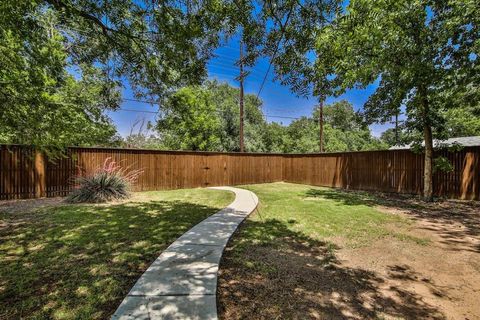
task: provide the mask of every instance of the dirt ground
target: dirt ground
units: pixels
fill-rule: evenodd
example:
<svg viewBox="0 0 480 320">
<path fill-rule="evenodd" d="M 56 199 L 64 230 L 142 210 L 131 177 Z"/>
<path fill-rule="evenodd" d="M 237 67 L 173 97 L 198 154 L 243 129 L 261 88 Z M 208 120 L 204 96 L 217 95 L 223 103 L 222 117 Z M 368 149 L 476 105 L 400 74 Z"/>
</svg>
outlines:
<svg viewBox="0 0 480 320">
<path fill-rule="evenodd" d="M 64 198 L 55 197 L 53 198 L 30 199 L 22 200 L 8 200 L 0 201 L 0 212 L 9 213 L 11 214 L 23 212 L 30 212 L 39 208 L 46 207 L 57 206 L 62 204 Z"/>
<path fill-rule="evenodd" d="M 248 221 L 237 233 L 227 249 L 221 265 L 218 303 L 219 313 L 223 319 L 470 319 L 480 319 L 480 202 L 444 201 L 427 204 L 410 197 L 380 195 L 373 205 L 385 213 L 409 217 L 413 222 L 408 230 L 408 235 L 429 240 L 426 245 L 393 237 L 376 241 L 366 247 L 350 248 L 343 246 L 342 239 L 329 239 L 325 242 L 310 240 L 295 235 L 283 237 L 281 245 L 273 246 L 252 245 L 243 253 L 235 252 L 236 238 L 241 236 L 243 228 L 248 228 Z M 260 261 L 258 270 L 247 269 L 241 266 L 240 260 Z M 334 242 L 336 249 L 332 249 L 330 242 Z"/>
</svg>

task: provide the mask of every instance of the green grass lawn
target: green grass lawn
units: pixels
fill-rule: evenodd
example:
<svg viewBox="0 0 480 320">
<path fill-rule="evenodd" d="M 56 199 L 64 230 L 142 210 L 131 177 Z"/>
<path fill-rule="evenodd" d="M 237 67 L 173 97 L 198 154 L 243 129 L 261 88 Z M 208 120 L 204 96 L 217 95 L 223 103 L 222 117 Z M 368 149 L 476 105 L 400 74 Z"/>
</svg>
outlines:
<svg viewBox="0 0 480 320">
<path fill-rule="evenodd" d="M 339 189 L 325 188 L 306 185 L 285 183 L 271 183 L 269 184 L 247 185 L 241 187 L 255 192 L 260 200 L 260 204 L 255 213 L 249 216 L 233 239 L 230 243 L 229 256 L 238 266 L 265 274 L 275 272 L 274 266 L 254 257 L 249 257 L 250 253 L 260 247 L 264 250 L 291 250 L 298 243 L 312 247 L 322 247 L 325 251 L 326 262 L 333 257 L 336 249 L 340 247 L 353 249 L 367 246 L 378 240 L 393 238 L 397 240 L 410 242 L 420 245 L 428 245 L 429 239 L 416 237 L 409 234 L 408 230 L 413 221 L 398 215 L 387 214 L 376 209 L 376 205 L 382 204 L 380 200 L 372 195 L 364 192 L 349 193 Z"/>
<path fill-rule="evenodd" d="M 394 243 L 399 246 L 426 246 L 429 240 L 412 235 L 413 221 L 405 216 L 382 212 L 376 207 L 383 202 L 374 195 L 362 192 L 346 192 L 341 190 L 286 183 L 272 183 L 242 186 L 256 193 L 260 200 L 258 210 L 247 218 L 230 241 L 222 258 L 218 288 L 218 306 L 221 319 L 379 319 L 385 309 L 394 316 L 406 314 L 408 319 L 421 318 L 431 312 L 406 293 L 398 302 L 382 295 L 379 287 L 383 282 L 382 276 L 373 271 L 344 265 L 345 254 L 366 255 L 378 253 L 376 247 L 380 242 Z M 370 308 L 368 303 L 379 309 L 379 313 Z"/>
<path fill-rule="evenodd" d="M 130 202 L 106 205 L 66 205 L 19 213 L 0 213 L 0 319 L 34 318 L 39 319 L 106 319 L 111 315 L 140 275 L 167 246 L 191 227 L 230 203 L 234 197 L 230 192 L 204 189 L 183 190 L 137 193 Z"/>
<path fill-rule="evenodd" d="M 243 187 L 256 193 L 260 200 L 261 204 L 257 214 L 251 216 L 247 223 L 264 223 L 272 220 L 273 224 L 282 224 L 285 228 L 285 233 L 291 232 L 303 235 L 316 240 L 327 240 L 331 238 L 343 238 L 347 247 L 356 247 L 368 245 L 373 241 L 387 237 L 394 237 L 424 243 L 425 239 L 418 239 L 401 232 L 392 231 L 392 227 L 399 228 L 406 227 L 412 222 L 402 217 L 381 212 L 374 207 L 377 200 L 371 194 L 359 192 L 348 193 L 335 189 L 285 183 L 274 183 L 245 186 Z M 257 241 L 267 241 L 281 235 L 277 232 L 256 234 L 254 228 L 247 228 L 243 230 L 246 238 L 251 238 Z"/>
</svg>

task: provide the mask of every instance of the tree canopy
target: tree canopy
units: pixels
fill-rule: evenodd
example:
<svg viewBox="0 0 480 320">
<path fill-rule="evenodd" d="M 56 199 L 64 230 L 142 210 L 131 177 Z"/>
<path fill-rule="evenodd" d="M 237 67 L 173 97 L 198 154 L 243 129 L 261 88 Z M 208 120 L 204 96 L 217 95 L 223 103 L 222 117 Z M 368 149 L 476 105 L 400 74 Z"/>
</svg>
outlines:
<svg viewBox="0 0 480 320">
<path fill-rule="evenodd" d="M 204 85 L 182 88 L 166 100 L 159 117 L 156 127 L 158 131 L 157 147 L 165 149 L 173 149 L 215 151 L 239 151 L 239 126 L 238 89 L 232 87 L 225 83 L 220 83 L 216 81 L 208 81 Z M 262 102 L 253 95 L 245 95 L 245 143 L 247 151 L 254 152 L 307 153 L 318 152 L 318 137 L 319 133 L 318 114 L 318 109 L 314 110 L 311 117 L 302 117 L 293 121 L 287 126 L 273 122 L 269 123 L 263 118 L 261 111 Z M 351 151 L 380 149 L 387 148 L 386 144 L 373 137 L 359 115 L 347 101 L 343 100 L 324 107 L 325 121 L 325 150 L 330 152 L 339 151 Z"/>
<path fill-rule="evenodd" d="M 350 88 L 363 88 L 379 80 L 379 85 L 364 107 L 365 117 L 371 121 L 384 121 L 399 111 L 402 105 L 406 107 L 407 119 L 406 127 L 415 136 L 420 132 L 425 142 L 425 180 L 424 191 L 426 198 L 432 198 L 432 174 L 433 136 L 440 138 L 445 136 L 445 122 L 441 115 L 441 111 L 454 107 L 460 96 L 464 97 L 468 96 L 473 103 L 478 101 L 470 88 L 478 87 L 479 49 L 479 6 L 476 0 L 458 1 L 446 0 L 438 1 L 416 0 L 354 0 L 349 2 L 344 13 L 340 15 L 330 24 L 322 28 L 318 36 L 316 45 L 317 57 L 315 64 L 316 94 L 323 96 L 340 95 Z"/>
<path fill-rule="evenodd" d="M 239 32 L 247 50 L 245 64 L 252 64 L 259 56 L 271 56 L 274 61 L 288 61 L 300 68 L 305 62 L 297 52 L 306 52 L 314 42 L 313 25 L 326 21 L 326 16 L 335 7 L 336 1 L 281 1 L 276 3 L 259 1 L 225 1 L 209 0 L 191 1 L 45 0 L 5 1 L 0 2 L 1 66 L 0 112 L 3 120 L 0 136 L 3 142 L 16 142 L 32 144 L 38 147 L 108 143 L 112 138 L 114 129 L 103 111 L 117 108 L 120 102 L 119 89 L 122 84 L 129 85 L 137 97 L 145 97 L 160 102 L 181 87 L 199 85 L 206 77 L 206 63 L 213 55 L 213 50 L 224 40 Z M 283 71 L 277 63 L 278 73 Z"/>
<path fill-rule="evenodd" d="M 187 9 L 182 2 L 121 1 L 69 0 L 29 0 L 25 1 L 1 1 L 0 9 L 0 142 L 29 144 L 43 150 L 59 150 L 69 145 L 89 145 L 108 144 L 115 139 L 116 130 L 104 111 L 117 109 L 121 100 L 120 91 L 122 85 L 126 84 L 131 87 L 137 97 L 144 96 L 157 100 L 180 87 L 201 82 L 206 77 L 205 64 L 219 38 L 219 29 L 225 26 L 217 21 L 224 20 L 224 5 L 216 1 L 203 1 L 189 4 Z"/>
<path fill-rule="evenodd" d="M 24 7 L 28 7 L 28 3 L 14 4 L 8 1 L 0 4 L 1 15 L 10 17 L 0 22 L 0 139 L 1 143 L 19 143 L 60 148 L 66 145 L 86 145 L 110 142 L 116 133 L 116 129 L 104 114 L 103 110 L 116 108 L 120 97 L 115 83 L 105 81 L 104 74 L 96 67 L 84 64 L 78 65 L 75 71 L 77 77 L 66 71 L 69 66 L 68 56 L 64 49 L 63 37 L 54 26 L 58 18 L 51 10 L 35 10 L 25 17 L 4 15 L 6 9 L 21 14 Z"/>
<path fill-rule="evenodd" d="M 215 81 L 208 81 L 204 85 L 182 88 L 166 100 L 158 119 L 157 128 L 164 148 L 171 149 L 225 151 L 239 151 L 239 113 L 238 102 L 239 90 L 228 85 L 219 83 Z M 262 130 L 265 123 L 260 110 L 261 102 L 253 95 L 245 95 L 245 141 L 246 149 L 250 151 L 263 151 Z"/>
</svg>

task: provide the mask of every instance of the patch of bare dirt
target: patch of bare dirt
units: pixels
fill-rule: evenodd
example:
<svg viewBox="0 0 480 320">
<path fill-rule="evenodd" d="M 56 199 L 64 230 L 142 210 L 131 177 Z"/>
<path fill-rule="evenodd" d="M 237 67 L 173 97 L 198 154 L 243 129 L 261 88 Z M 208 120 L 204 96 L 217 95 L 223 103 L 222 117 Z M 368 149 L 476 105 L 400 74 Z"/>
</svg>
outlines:
<svg viewBox="0 0 480 320">
<path fill-rule="evenodd" d="M 36 210 L 41 208 L 48 207 L 57 206 L 62 204 L 64 198 L 58 197 L 52 198 L 31 199 L 19 200 L 10 200 L 0 201 L 0 212 L 5 213 L 11 214 L 20 213 L 28 213 Z"/>
<path fill-rule="evenodd" d="M 54 197 L 50 198 L 31 199 L 11 200 L 6 200 L 0 201 L 0 213 L 13 214 L 26 214 L 31 213 L 39 209 L 50 207 L 56 207 L 62 205 L 69 205 L 65 201 L 66 197 Z M 137 201 L 144 201 L 151 200 L 149 197 L 141 193 L 133 193 L 131 198 L 118 200 L 114 200 L 106 203 L 96 203 L 76 204 L 79 205 L 85 205 L 106 206 L 114 204 L 120 204 Z"/>
<path fill-rule="evenodd" d="M 392 237 L 375 242 L 367 247 L 353 248 L 343 248 L 341 239 L 334 240 L 336 248 L 326 243 L 314 240 L 288 230 L 280 221 L 255 222 L 247 221 L 229 244 L 222 261 L 218 287 L 218 308 L 222 319 L 470 319 L 480 319 L 480 202 L 444 201 L 426 204 L 416 199 L 407 197 L 379 198 L 373 204 L 388 214 L 399 214 L 411 218 L 413 222 L 408 233 L 414 237 L 430 239 L 427 245 Z M 288 235 L 270 244 L 244 243 L 240 236 L 246 227 L 259 234 L 266 233 Z"/>
<path fill-rule="evenodd" d="M 63 204 L 63 198 L 57 197 L 53 198 L 30 199 L 20 200 L 10 200 L 0 201 L 0 230 L 8 228 L 17 227 L 22 224 L 27 223 L 32 219 L 31 215 L 37 210 L 43 208 L 51 207 L 55 207 Z"/>
</svg>

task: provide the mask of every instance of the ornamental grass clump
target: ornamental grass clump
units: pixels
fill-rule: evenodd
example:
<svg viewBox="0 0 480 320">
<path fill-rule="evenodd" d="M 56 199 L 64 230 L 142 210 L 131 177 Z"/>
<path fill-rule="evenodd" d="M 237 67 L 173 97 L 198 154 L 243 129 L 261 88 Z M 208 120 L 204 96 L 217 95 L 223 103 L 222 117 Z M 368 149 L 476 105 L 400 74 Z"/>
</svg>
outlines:
<svg viewBox="0 0 480 320">
<path fill-rule="evenodd" d="M 129 198 L 131 189 L 134 184 L 143 170 L 133 170 L 129 167 L 122 167 L 110 158 L 107 158 L 102 167 L 98 168 L 92 175 L 86 176 L 78 175 L 74 180 L 75 188 L 67 197 L 67 202 L 76 203 L 99 203 Z"/>
</svg>

